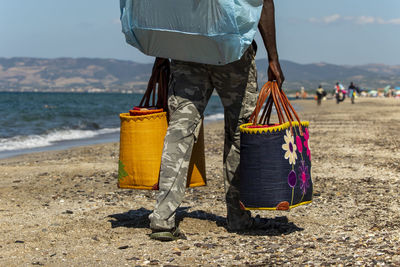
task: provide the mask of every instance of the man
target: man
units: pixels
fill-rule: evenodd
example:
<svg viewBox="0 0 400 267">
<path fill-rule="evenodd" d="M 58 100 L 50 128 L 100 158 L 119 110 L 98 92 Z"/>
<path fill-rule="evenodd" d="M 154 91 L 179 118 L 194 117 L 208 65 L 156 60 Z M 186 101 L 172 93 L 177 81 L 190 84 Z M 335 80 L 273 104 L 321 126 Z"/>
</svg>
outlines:
<svg viewBox="0 0 400 267">
<path fill-rule="evenodd" d="M 351 82 L 348 88 L 348 93 L 351 100 L 352 105 L 353 104 L 355 103 L 356 87 L 353 82 Z"/>
<path fill-rule="evenodd" d="M 343 85 L 338 82 L 337 82 L 335 86 L 335 91 L 336 103 L 338 104 L 343 101 L 345 100 L 345 91 Z"/>
<path fill-rule="evenodd" d="M 322 99 L 326 96 L 326 92 L 325 91 L 322 87 L 322 85 L 319 85 L 318 89 L 316 90 L 317 102 L 318 106 L 322 104 L 321 103 Z"/>
<path fill-rule="evenodd" d="M 229 230 L 236 231 L 262 227 L 264 222 L 259 218 L 252 218 L 249 211 L 241 210 L 239 202 L 239 159 L 240 137 L 239 126 L 247 121 L 255 107 L 257 96 L 257 73 L 255 63 L 256 45 L 254 41 L 244 54 L 240 60 L 221 66 L 171 60 L 171 71 L 172 75 L 169 90 L 169 97 L 168 101 L 170 116 L 169 127 L 165 138 L 160 171 L 159 191 L 155 208 L 150 216 L 151 238 L 163 241 L 170 241 L 184 237 L 177 227 L 175 221 L 176 210 L 180 205 L 184 196 L 189 162 L 193 146 L 199 131 L 203 113 L 214 88 L 220 96 L 225 112 L 225 138 L 223 162 L 223 167 L 227 208 L 227 222 Z M 284 80 L 277 53 L 275 33 L 274 0 L 264 0 L 260 21 L 258 27 L 267 50 L 269 63 L 268 74 L 269 80 L 276 80 L 280 88 Z M 156 58 L 156 63 L 166 59 Z"/>
</svg>

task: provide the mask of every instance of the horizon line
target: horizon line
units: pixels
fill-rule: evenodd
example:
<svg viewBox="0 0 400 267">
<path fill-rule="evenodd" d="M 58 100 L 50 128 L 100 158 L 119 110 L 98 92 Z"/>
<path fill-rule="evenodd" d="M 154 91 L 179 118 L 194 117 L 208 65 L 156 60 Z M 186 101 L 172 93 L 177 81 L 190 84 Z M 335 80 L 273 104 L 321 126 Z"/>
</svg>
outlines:
<svg viewBox="0 0 400 267">
<path fill-rule="evenodd" d="M 68 59 L 92 59 L 111 60 L 126 61 L 135 63 L 140 64 L 154 64 L 151 62 L 135 61 L 131 59 L 112 58 L 106 57 L 87 57 L 83 56 L 75 57 L 68 56 L 50 57 L 42 57 L 20 56 L 16 56 L 8 57 L 0 56 L 0 59 L 40 59 L 45 60 Z M 285 61 L 301 65 L 316 65 L 320 64 L 329 65 L 333 65 L 351 67 L 371 65 L 399 66 L 400 68 L 400 63 L 396 64 L 391 64 L 374 62 L 358 64 L 352 65 L 354 64 L 340 63 L 333 63 L 322 61 L 319 62 L 301 63 L 292 60 L 286 59 L 280 59 L 280 61 Z M 256 61 L 265 61 L 268 59 L 264 58 L 256 58 Z"/>
</svg>

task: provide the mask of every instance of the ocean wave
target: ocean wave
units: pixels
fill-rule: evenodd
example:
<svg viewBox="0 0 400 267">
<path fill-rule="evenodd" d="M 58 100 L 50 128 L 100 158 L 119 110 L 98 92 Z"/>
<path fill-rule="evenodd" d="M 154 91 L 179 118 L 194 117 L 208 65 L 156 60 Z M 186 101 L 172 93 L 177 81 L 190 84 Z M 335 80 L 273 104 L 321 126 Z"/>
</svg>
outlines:
<svg viewBox="0 0 400 267">
<path fill-rule="evenodd" d="M 204 120 L 207 122 L 214 121 L 223 120 L 224 118 L 224 114 L 222 113 L 218 113 L 210 115 L 204 117 Z"/>
<path fill-rule="evenodd" d="M 119 131 L 119 128 L 103 128 L 105 129 L 93 130 L 87 130 L 71 129 L 59 130 L 53 131 L 43 135 L 33 135 L 23 136 L 21 135 L 10 138 L 0 138 L 0 152 L 5 151 L 28 149 L 50 146 L 57 142 L 62 141 L 71 140 L 86 139 L 95 137 L 100 135 L 105 134 L 115 133 Z"/>
</svg>

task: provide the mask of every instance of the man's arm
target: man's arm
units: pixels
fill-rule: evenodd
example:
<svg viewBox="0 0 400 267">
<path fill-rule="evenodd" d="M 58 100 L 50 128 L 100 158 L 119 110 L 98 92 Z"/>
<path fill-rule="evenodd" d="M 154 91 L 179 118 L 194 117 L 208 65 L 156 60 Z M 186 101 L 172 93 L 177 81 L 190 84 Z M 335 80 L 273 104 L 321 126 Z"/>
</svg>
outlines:
<svg viewBox="0 0 400 267">
<path fill-rule="evenodd" d="M 277 81 L 279 87 L 280 89 L 285 79 L 280 66 L 277 50 L 276 43 L 275 21 L 274 8 L 274 4 L 273 0 L 264 0 L 260 21 L 258 27 L 268 54 L 269 67 L 268 70 L 268 79 Z"/>
</svg>

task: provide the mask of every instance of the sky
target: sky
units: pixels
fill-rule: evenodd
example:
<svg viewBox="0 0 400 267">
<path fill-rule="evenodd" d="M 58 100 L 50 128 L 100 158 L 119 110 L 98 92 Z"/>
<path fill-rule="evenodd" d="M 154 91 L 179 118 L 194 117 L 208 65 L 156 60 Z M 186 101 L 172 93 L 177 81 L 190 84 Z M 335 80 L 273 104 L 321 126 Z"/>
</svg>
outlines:
<svg viewBox="0 0 400 267">
<path fill-rule="evenodd" d="M 323 62 L 337 64 L 357 65 L 373 63 L 400 65 L 400 0 L 275 0 L 275 6 L 277 37 L 277 44 L 280 58 L 303 64 Z M 0 57 L 36 57 L 45 58 L 68 57 L 112 58 L 144 62 L 152 62 L 153 58 L 142 54 L 136 49 L 126 44 L 119 20 L 120 12 L 118 0 L 0 0 Z M 263 58 L 267 56 L 258 33 L 256 40 L 259 44 L 258 58 Z"/>
</svg>

